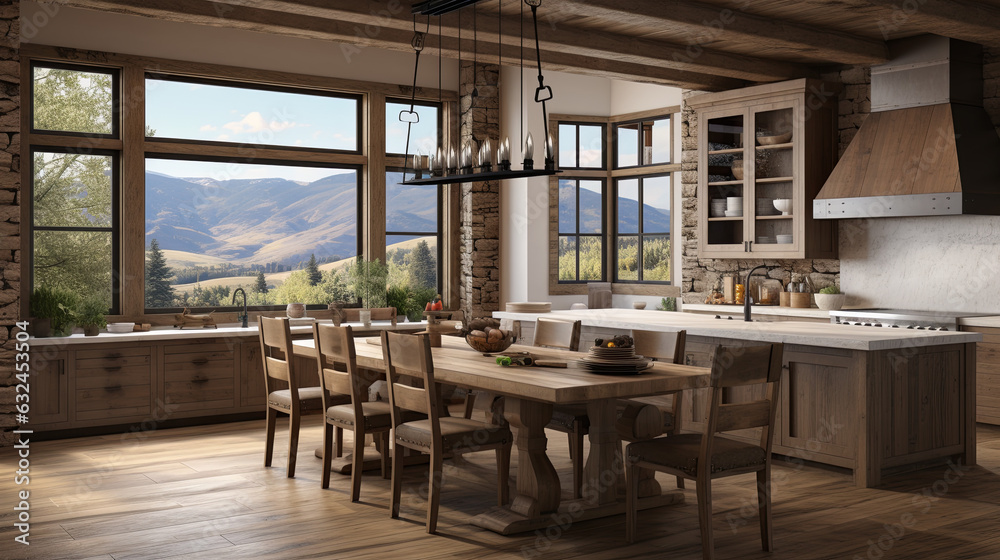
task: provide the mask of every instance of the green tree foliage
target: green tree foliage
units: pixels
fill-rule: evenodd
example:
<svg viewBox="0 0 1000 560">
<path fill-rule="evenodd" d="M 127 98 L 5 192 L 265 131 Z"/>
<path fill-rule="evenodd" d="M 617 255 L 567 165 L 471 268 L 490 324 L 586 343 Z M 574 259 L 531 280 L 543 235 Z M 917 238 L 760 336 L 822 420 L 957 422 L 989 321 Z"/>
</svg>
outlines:
<svg viewBox="0 0 1000 560">
<path fill-rule="evenodd" d="M 314 286 L 320 283 L 322 279 L 322 275 L 319 269 L 315 255 L 316 254 L 312 254 L 305 268 L 310 286 Z"/>
<path fill-rule="evenodd" d="M 145 270 L 145 307 L 150 308 L 170 307 L 174 305 L 175 294 L 170 282 L 172 274 L 171 269 L 167 266 L 165 257 L 156 239 L 152 239 L 146 253 Z"/>
<path fill-rule="evenodd" d="M 618 241 L 617 280 L 638 280 L 640 267 L 642 268 L 644 281 L 658 281 L 663 282 L 671 280 L 671 242 L 666 236 L 646 236 L 643 242 L 643 254 L 640 262 L 638 252 L 638 239 L 634 236 L 621 236 Z M 584 281 L 601 279 L 603 257 L 602 252 L 602 242 L 599 237 L 579 237 L 579 262 L 580 268 L 579 279 L 576 275 L 577 246 L 575 237 L 560 237 L 559 242 L 558 272 L 560 281 Z"/>
<path fill-rule="evenodd" d="M 268 294 L 268 288 L 266 280 L 264 274 L 263 270 L 258 271 L 258 272 L 253 291 L 259 294 Z"/>
<path fill-rule="evenodd" d="M 360 298 L 364 307 L 369 308 L 383 307 L 386 305 L 387 283 L 389 271 L 388 266 L 382 263 L 377 259 L 370 261 L 359 256 L 347 269 L 348 284 L 356 298 Z"/>
<path fill-rule="evenodd" d="M 421 239 L 412 252 L 409 263 L 410 285 L 415 288 L 437 288 L 437 268 L 436 258 L 432 253 L 427 242 Z"/>
</svg>

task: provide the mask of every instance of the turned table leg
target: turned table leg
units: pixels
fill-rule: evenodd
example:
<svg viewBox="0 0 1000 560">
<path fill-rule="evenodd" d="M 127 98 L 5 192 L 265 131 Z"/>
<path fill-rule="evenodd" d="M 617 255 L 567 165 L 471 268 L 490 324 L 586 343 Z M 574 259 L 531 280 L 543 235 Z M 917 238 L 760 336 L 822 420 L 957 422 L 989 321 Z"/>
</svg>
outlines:
<svg viewBox="0 0 1000 560">
<path fill-rule="evenodd" d="M 507 397 L 504 415 L 515 429 L 518 454 L 517 493 L 510 506 L 510 510 L 527 517 L 537 517 L 543 514 L 556 511 L 559 505 L 561 489 L 557 473 L 546 454 L 547 439 L 544 431 L 552 416 L 553 405 Z"/>
<path fill-rule="evenodd" d="M 588 402 L 590 452 L 584 470 L 583 498 L 593 505 L 606 505 L 617 501 L 620 488 L 624 488 L 624 468 L 622 457 L 620 439 L 615 427 L 616 417 L 616 400 L 611 399 Z"/>
</svg>

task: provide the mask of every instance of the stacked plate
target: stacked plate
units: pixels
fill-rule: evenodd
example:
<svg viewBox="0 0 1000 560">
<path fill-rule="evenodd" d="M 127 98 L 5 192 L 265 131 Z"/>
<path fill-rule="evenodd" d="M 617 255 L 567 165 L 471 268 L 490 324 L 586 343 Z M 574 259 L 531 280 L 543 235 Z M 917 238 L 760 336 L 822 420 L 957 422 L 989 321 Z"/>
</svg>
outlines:
<svg viewBox="0 0 1000 560">
<path fill-rule="evenodd" d="M 777 243 L 782 244 L 791 244 L 793 241 L 793 235 L 789 234 L 777 234 L 776 239 Z"/>
<path fill-rule="evenodd" d="M 547 313 L 551 312 L 551 302 L 508 302 L 506 305 L 506 311 L 513 313 Z"/>
<path fill-rule="evenodd" d="M 720 217 L 724 216 L 727 208 L 727 203 L 726 199 L 720 198 L 711 199 L 710 206 L 710 217 Z"/>
<path fill-rule="evenodd" d="M 635 375 L 651 367 L 651 360 L 640 355 L 635 355 L 635 348 L 614 348 L 592 347 L 587 356 L 579 360 L 579 366 L 590 373 L 610 375 Z"/>
</svg>

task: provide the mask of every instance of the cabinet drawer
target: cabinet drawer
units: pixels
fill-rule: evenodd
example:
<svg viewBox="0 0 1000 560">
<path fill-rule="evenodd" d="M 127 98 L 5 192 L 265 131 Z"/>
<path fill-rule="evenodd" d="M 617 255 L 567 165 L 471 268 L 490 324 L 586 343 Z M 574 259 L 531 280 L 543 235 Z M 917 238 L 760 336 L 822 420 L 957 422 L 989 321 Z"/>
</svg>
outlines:
<svg viewBox="0 0 1000 560">
<path fill-rule="evenodd" d="M 196 343 L 170 344 L 163 346 L 163 351 L 168 360 L 170 356 L 179 355 L 218 353 L 223 354 L 228 353 L 231 357 L 238 345 L 225 342 L 198 342 Z"/>
<path fill-rule="evenodd" d="M 237 406 L 236 398 L 236 381 L 239 365 L 234 348 L 225 342 L 193 345 L 176 345 L 164 347 L 163 364 L 163 387 L 165 399 L 179 412 L 190 411 L 216 411 L 221 414 Z"/>
<path fill-rule="evenodd" d="M 127 367 L 110 370 L 104 368 L 94 369 L 76 370 L 76 389 L 96 389 L 114 387 L 141 386 L 149 386 L 151 382 L 151 369 L 147 366 L 138 366 L 134 367 Z"/>
<path fill-rule="evenodd" d="M 94 420 L 131 417 L 136 416 L 147 416 L 151 413 L 150 400 L 151 386 L 148 382 L 144 385 L 111 385 L 97 388 L 83 389 L 78 388 L 76 392 L 76 420 Z"/>
</svg>

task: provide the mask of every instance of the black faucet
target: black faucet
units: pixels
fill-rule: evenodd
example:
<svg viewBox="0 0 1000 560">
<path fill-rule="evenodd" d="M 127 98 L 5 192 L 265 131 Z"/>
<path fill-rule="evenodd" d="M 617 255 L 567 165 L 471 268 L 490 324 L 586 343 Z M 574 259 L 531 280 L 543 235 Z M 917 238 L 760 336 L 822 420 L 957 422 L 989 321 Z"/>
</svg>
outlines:
<svg viewBox="0 0 1000 560">
<path fill-rule="evenodd" d="M 759 269 L 766 269 L 766 265 L 759 265 L 751 270 L 745 277 L 744 282 L 744 321 L 748 322 L 752 322 L 751 313 L 751 305 L 752 299 L 750 295 L 749 281 L 752 274 Z"/>
<path fill-rule="evenodd" d="M 233 293 L 232 303 L 235 305 L 236 303 L 236 297 L 238 293 L 241 293 L 243 297 L 243 311 L 242 315 L 238 315 L 237 319 L 242 321 L 241 328 L 248 328 L 248 319 L 247 300 L 247 296 L 243 288 L 237 288 Z"/>
</svg>

